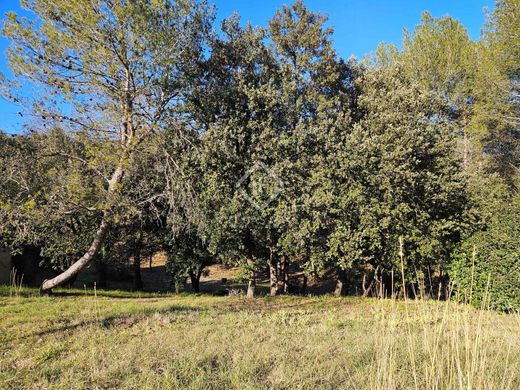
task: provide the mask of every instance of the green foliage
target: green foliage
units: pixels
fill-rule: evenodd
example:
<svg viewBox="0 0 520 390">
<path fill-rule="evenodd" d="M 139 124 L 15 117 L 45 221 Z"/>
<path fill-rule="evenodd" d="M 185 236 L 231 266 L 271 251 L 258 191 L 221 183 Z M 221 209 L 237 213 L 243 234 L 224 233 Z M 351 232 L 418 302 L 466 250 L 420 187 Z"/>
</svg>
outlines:
<svg viewBox="0 0 520 390">
<path fill-rule="evenodd" d="M 519 20 L 520 3 L 515 0 L 498 1 L 488 21 L 479 49 L 479 65 L 473 88 L 475 99 L 473 126 L 484 130 L 486 137 L 483 143 L 484 154 L 478 160 L 478 167 L 471 174 L 471 193 L 483 218 L 483 225 L 475 234 L 466 238 L 455 255 L 452 270 L 455 286 L 463 299 L 477 305 L 487 305 L 502 310 L 517 310 L 520 306 L 520 293 L 519 289 L 520 269 L 518 240 L 519 212 L 518 186 L 520 161 L 518 79 L 520 72 L 518 65 L 519 61 L 520 27 Z"/>
<path fill-rule="evenodd" d="M 464 240 L 462 244 L 454 254 L 454 259 L 450 267 L 453 281 L 461 300 L 468 301 L 476 306 L 491 307 L 495 309 L 507 311 L 518 311 L 520 307 L 520 293 L 519 289 L 520 273 L 520 246 L 518 238 L 520 234 L 520 198 L 518 194 L 511 196 L 502 184 L 487 180 L 487 188 L 479 190 L 487 199 L 481 205 L 487 216 L 483 229 Z"/>
<path fill-rule="evenodd" d="M 32 130 L 52 129 L 49 134 L 41 137 L 47 143 L 36 148 L 37 170 L 27 170 L 28 175 L 37 175 L 44 180 L 41 188 L 19 188 L 21 196 L 29 197 L 29 203 L 19 203 L 20 194 L 12 193 L 3 200 L 16 216 L 11 219 L 7 234 L 25 245 L 35 241 L 58 268 L 67 268 L 76 257 L 84 259 L 83 267 L 93 259 L 107 236 L 121 237 L 121 233 L 110 229 L 135 227 L 139 236 L 143 225 L 166 218 L 167 203 L 163 201 L 164 175 L 157 181 L 153 170 L 156 147 L 160 145 L 160 135 L 166 127 L 180 117 L 183 95 L 196 72 L 198 62 L 202 57 L 212 18 L 211 11 L 205 2 L 160 0 L 154 1 L 70 1 L 28 0 L 22 2 L 29 14 L 29 18 L 10 13 L 2 24 L 2 33 L 11 43 L 7 55 L 9 64 L 16 78 L 24 78 L 34 85 L 36 93 L 28 96 L 15 84 L 4 80 L 3 89 L 7 98 L 22 105 L 37 120 Z M 54 232 L 53 240 L 46 236 Z M 48 283 L 52 288 L 57 280 Z M 7 179 L 17 182 L 14 176 Z"/>
<path fill-rule="evenodd" d="M 462 24 L 448 16 L 435 18 L 426 12 L 413 32 L 405 32 L 403 49 L 383 44 L 366 61 L 344 60 L 335 52 L 326 16 L 310 11 L 301 0 L 279 9 L 264 29 L 241 24 L 238 14 L 223 21 L 219 33 L 211 32 L 212 10 L 205 1 L 26 0 L 24 4 L 34 17 L 25 19 L 9 13 L 1 31 L 12 42 L 7 56 L 17 79 L 24 75 L 38 87 L 35 96 L 24 96 L 14 83 L 1 79 L 6 97 L 24 105 L 37 119 L 30 134 L 10 138 L 0 133 L 0 169 L 4 172 L 0 189 L 0 243 L 15 251 L 28 244 L 38 246 L 55 269 L 64 269 L 98 240 L 91 253 L 99 252 L 97 262 L 129 258 L 166 248 L 170 251 L 168 269 L 175 279 L 198 278 L 210 259 L 241 266 L 252 278 L 261 269 L 287 265 L 316 277 L 334 269 L 340 278 L 350 276 L 350 291 L 356 290 L 362 279 L 376 270 L 384 280 L 399 274 L 403 258 L 405 279 L 396 276 L 395 283 L 417 287 L 426 275 L 431 292 L 451 275 L 461 295 L 472 285 L 471 302 L 483 300 L 485 274 L 498 278 L 491 295 L 494 308 L 516 308 L 516 238 L 519 143 L 519 5 L 517 0 L 498 1 L 479 42 L 472 42 Z M 496 205 L 486 191 L 501 193 Z"/>
<path fill-rule="evenodd" d="M 271 213 L 280 254 L 296 260 L 308 273 L 321 274 L 327 263 L 326 243 L 330 218 L 334 218 L 327 180 L 335 171 L 340 163 L 336 158 L 338 150 L 342 148 L 353 117 L 357 114 L 354 110 L 355 90 L 353 84 L 356 68 L 354 63 L 345 63 L 332 48 L 332 30 L 326 26 L 327 18 L 322 15 L 313 13 L 300 2 L 296 2 L 290 7 L 283 7 L 269 23 L 274 55 L 279 65 L 281 114 L 271 137 L 271 143 L 266 145 L 266 154 L 275 160 L 270 163 L 275 174 L 284 182 L 284 193 L 270 205 L 266 211 Z"/>
<path fill-rule="evenodd" d="M 475 90 L 478 97 L 476 111 L 476 121 L 480 127 L 485 129 L 487 136 L 486 151 L 489 156 L 489 165 L 492 170 L 499 173 L 508 184 L 515 187 L 515 183 L 518 179 L 518 169 L 520 165 L 520 145 L 519 138 L 520 112 L 520 86 L 519 82 L 520 74 L 520 49 L 520 26 L 519 21 L 520 3 L 516 0 L 498 1 L 485 28 L 480 50 L 479 65 L 475 86 Z"/>
<path fill-rule="evenodd" d="M 333 189 L 332 207 L 326 210 L 337 210 L 329 240 L 330 256 L 336 258 L 342 268 L 364 270 L 367 266 L 380 267 L 387 272 L 400 270 L 398 241 L 401 236 L 404 241 L 407 279 L 416 281 L 417 273 L 442 268 L 446 263 L 451 249 L 467 227 L 469 209 L 465 183 L 455 151 L 453 135 L 449 131 L 443 110 L 443 102 L 430 93 L 422 91 L 408 79 L 400 66 L 368 69 L 357 82 L 359 86 L 359 109 L 366 114 L 353 127 L 341 150 L 334 157 L 341 165 L 327 177 L 331 180 L 327 187 Z"/>
<path fill-rule="evenodd" d="M 403 61 L 412 79 L 425 89 L 432 90 L 449 99 L 451 104 L 462 104 L 467 92 L 470 76 L 468 72 L 469 64 L 473 62 L 475 52 L 473 43 L 470 39 L 466 30 L 459 22 L 450 17 L 433 18 L 428 12 L 422 14 L 422 22 L 413 33 L 406 32 L 404 39 Z"/>
<path fill-rule="evenodd" d="M 519 148 L 518 115 L 518 47 L 520 36 L 518 17 L 519 3 L 514 0 L 498 1 L 479 42 L 471 42 L 463 25 L 449 17 L 433 18 L 428 14 L 424 14 L 422 24 L 417 27 L 413 33 L 406 33 L 403 51 L 396 56 L 391 49 L 380 48 L 374 57 L 376 68 L 388 68 L 388 63 L 401 64 L 407 76 L 423 91 L 432 93 L 445 106 L 436 108 L 445 128 L 449 128 L 457 140 L 459 153 L 462 163 L 462 170 L 471 184 L 467 195 L 471 200 L 473 209 L 466 220 L 466 229 L 457 228 L 463 240 L 462 248 L 457 250 L 457 260 L 451 269 L 457 271 L 456 281 L 459 285 L 461 295 L 472 291 L 474 303 L 480 303 L 485 293 L 488 274 L 496 275 L 497 281 L 489 286 L 494 289 L 490 299 L 494 306 L 504 309 L 517 299 L 514 295 L 518 287 L 508 287 L 509 277 L 519 278 L 514 271 L 506 276 L 505 270 L 514 266 L 516 260 L 508 242 L 514 242 L 516 232 L 508 226 L 510 215 L 516 213 L 511 208 L 516 201 L 515 194 L 518 187 Z M 471 286 L 471 274 L 476 268 L 477 285 Z M 437 240 L 429 238 L 424 244 L 441 244 Z M 500 193 L 498 206 L 493 200 L 497 195 L 496 190 Z M 474 246 L 476 267 L 472 267 Z"/>
<path fill-rule="evenodd" d="M 265 31 L 247 26 L 242 29 L 236 16 L 222 22 L 223 37 L 215 37 L 210 44 L 211 54 L 206 63 L 203 82 L 193 92 L 190 109 L 198 125 L 204 131 L 195 143 L 196 154 L 186 156 L 188 166 L 180 171 L 188 173 L 196 196 L 197 208 L 204 215 L 201 235 L 210 250 L 223 260 L 243 265 L 256 262 L 263 256 L 263 243 L 265 232 L 261 216 L 251 202 L 244 198 L 237 185 L 244 178 L 243 189 L 248 192 L 255 179 L 253 169 L 265 157 L 260 148 L 265 129 L 275 112 L 274 98 L 268 94 L 272 91 L 270 73 L 271 59 L 263 42 Z"/>
<path fill-rule="evenodd" d="M 212 255 L 207 249 L 201 239 L 193 233 L 178 234 L 170 244 L 168 253 L 167 272 L 171 275 L 177 291 L 187 278 L 191 278 L 192 288 L 198 292 L 198 283 L 201 277 L 205 272 L 204 268 L 212 263 L 213 259 Z"/>
<path fill-rule="evenodd" d="M 95 211 L 103 196 L 103 180 L 100 170 L 93 164 L 88 164 L 86 160 L 89 148 L 97 146 L 84 141 L 81 134 L 70 138 L 61 130 L 55 129 L 45 134 L 36 134 L 11 138 L 3 137 L 5 141 L 2 146 L 6 152 L 0 160 L 0 164 L 5 173 L 0 199 L 1 227 L 4 243 L 15 252 L 25 245 L 33 245 L 41 248 L 42 255 L 50 260 L 54 268 L 62 269 L 74 261 L 76 256 L 85 249 L 95 228 L 96 221 L 99 216 Z"/>
</svg>

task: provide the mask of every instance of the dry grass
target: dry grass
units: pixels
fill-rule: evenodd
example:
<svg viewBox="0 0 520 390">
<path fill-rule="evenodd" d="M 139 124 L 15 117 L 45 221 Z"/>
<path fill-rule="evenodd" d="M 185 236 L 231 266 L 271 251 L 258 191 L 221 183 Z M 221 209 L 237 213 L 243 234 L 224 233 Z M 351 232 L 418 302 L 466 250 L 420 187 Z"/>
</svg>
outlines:
<svg viewBox="0 0 520 390">
<path fill-rule="evenodd" d="M 0 301 L 0 389 L 36 388 L 78 389 L 82 388 L 167 389 L 233 389 L 282 388 L 424 389 L 520 389 L 520 320 L 518 316 L 500 314 L 444 302 L 399 302 L 388 300 L 322 297 L 283 297 L 248 300 L 240 297 L 142 295 L 119 292 L 100 292 L 95 296 L 78 291 L 66 296 L 43 298 L 31 296 L 35 291 L 22 290 L 19 297 L 11 297 L 5 288 Z"/>
</svg>

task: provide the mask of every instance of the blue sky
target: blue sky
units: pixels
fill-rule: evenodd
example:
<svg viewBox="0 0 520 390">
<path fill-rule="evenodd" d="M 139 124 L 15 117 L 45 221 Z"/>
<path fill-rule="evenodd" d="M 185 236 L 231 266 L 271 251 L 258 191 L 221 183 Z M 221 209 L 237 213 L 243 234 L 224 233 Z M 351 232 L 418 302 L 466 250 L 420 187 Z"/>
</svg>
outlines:
<svg viewBox="0 0 520 390">
<path fill-rule="evenodd" d="M 328 15 L 330 24 L 335 30 L 334 37 L 335 47 L 344 59 L 354 55 L 360 58 L 374 50 L 379 42 L 401 43 L 403 28 L 411 30 L 419 23 L 421 13 L 427 9 L 435 16 L 449 15 L 461 21 L 473 39 L 478 39 L 485 20 L 484 7 L 492 8 L 494 2 L 490 0 L 335 0 L 306 0 L 306 5 L 311 9 Z M 254 25 L 265 25 L 279 7 L 290 2 L 281 0 L 215 0 L 218 21 L 237 11 L 241 16 L 243 21 L 249 21 Z M 0 97 L 0 129 L 9 133 L 19 132 L 23 124 L 23 118 L 17 115 L 19 108 Z M 20 11 L 19 0 L 0 0 L 0 16 L 9 11 Z M 9 42 L 0 37 L 0 71 L 9 77 L 9 72 L 4 53 Z"/>
</svg>

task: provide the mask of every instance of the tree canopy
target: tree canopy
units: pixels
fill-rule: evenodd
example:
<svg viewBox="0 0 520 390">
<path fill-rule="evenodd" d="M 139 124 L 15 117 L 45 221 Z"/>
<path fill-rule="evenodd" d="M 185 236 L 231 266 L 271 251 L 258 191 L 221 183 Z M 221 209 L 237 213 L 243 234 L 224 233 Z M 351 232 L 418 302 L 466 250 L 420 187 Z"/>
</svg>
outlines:
<svg viewBox="0 0 520 390">
<path fill-rule="evenodd" d="M 133 260 L 135 289 L 140 289 L 140 260 L 159 251 L 168 251 L 166 270 L 179 287 L 188 277 L 195 291 L 207 265 L 218 263 L 242 267 L 252 296 L 258 277 L 268 277 L 271 294 L 305 291 L 308 282 L 331 276 L 337 280 L 336 294 L 458 296 L 478 305 L 487 300 L 502 310 L 518 310 L 518 215 L 520 31 L 520 3 L 516 0 L 498 0 L 479 41 L 472 41 L 462 23 L 448 16 L 436 18 L 426 12 L 415 30 L 405 32 L 403 47 L 383 44 L 364 60 L 344 59 L 335 51 L 332 32 L 326 16 L 311 11 L 301 0 L 280 8 L 264 28 L 244 23 L 236 13 L 214 27 L 213 8 L 204 0 L 82 0 L 76 1 L 24 0 L 21 5 L 31 13 L 27 19 L 10 12 L 2 23 L 2 33 L 11 43 L 7 56 L 15 79 L 2 79 L 3 96 L 19 104 L 30 119 L 26 133 L 11 137 L 0 132 L 0 244 L 15 253 L 30 245 L 38 248 L 47 266 L 61 273 L 41 286 L 43 293 L 73 279 L 87 264 Z M 26 95 L 25 84 L 34 85 L 34 94 Z"/>
</svg>

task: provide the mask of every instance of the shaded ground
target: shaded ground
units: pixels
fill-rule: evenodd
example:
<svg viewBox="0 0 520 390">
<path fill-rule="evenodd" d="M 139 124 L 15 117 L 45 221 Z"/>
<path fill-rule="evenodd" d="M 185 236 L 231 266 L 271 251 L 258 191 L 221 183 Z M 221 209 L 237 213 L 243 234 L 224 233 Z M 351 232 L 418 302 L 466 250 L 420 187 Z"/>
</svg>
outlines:
<svg viewBox="0 0 520 390">
<path fill-rule="evenodd" d="M 219 294 L 225 294 L 230 290 L 246 290 L 247 284 L 241 277 L 241 269 L 237 267 L 231 267 L 220 264 L 215 264 L 206 268 L 206 273 L 201 277 L 200 288 L 201 292 Z M 143 292 L 173 292 L 173 286 L 165 268 L 166 258 L 162 253 L 154 256 L 151 262 L 145 261 L 141 264 L 141 274 L 143 282 Z M 112 270 L 108 271 L 107 289 L 131 290 L 132 284 L 131 266 L 127 269 L 116 271 Z M 328 274 L 321 280 L 310 280 L 306 294 L 324 294 L 333 292 L 335 285 L 334 275 Z M 98 277 L 95 267 L 91 265 L 80 273 L 73 287 L 80 289 L 85 287 L 93 289 L 94 283 L 98 281 Z M 257 282 L 257 294 L 262 295 L 268 294 L 269 284 L 267 270 L 263 270 L 263 272 L 259 272 Z M 294 285 L 299 286 L 303 283 L 303 274 L 293 269 L 289 278 Z M 188 292 L 192 291 L 191 284 L 188 278 L 184 289 Z"/>
</svg>

